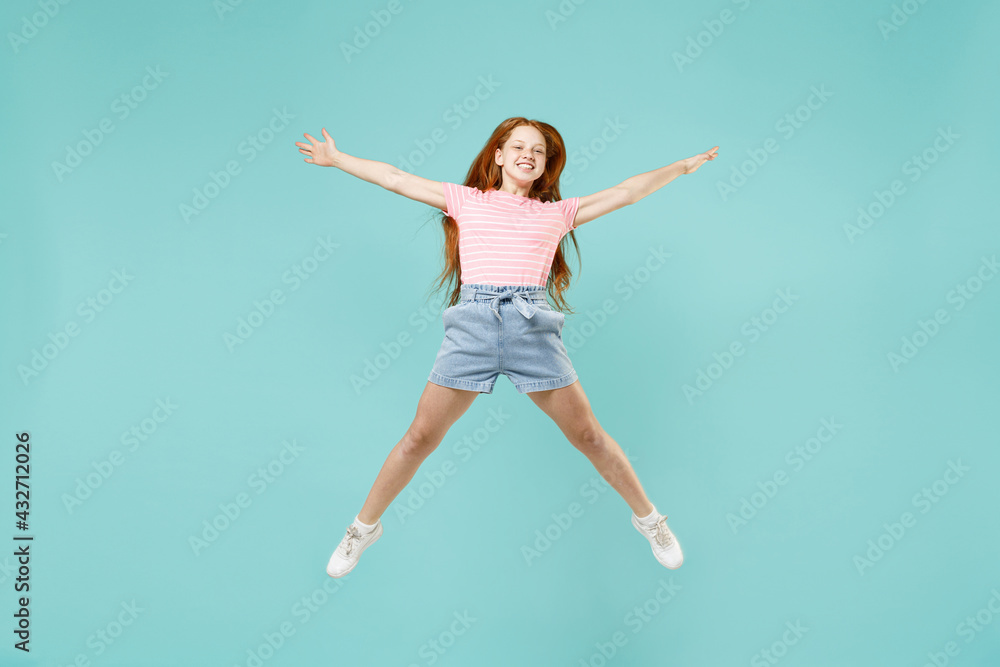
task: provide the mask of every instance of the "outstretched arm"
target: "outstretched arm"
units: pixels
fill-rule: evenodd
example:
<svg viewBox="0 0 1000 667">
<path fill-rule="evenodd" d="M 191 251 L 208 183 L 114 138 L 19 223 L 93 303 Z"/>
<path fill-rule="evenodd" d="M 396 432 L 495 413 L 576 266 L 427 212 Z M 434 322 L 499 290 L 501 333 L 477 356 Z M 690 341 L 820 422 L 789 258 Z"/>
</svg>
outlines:
<svg viewBox="0 0 1000 667">
<path fill-rule="evenodd" d="M 591 220 L 638 201 L 666 185 L 680 175 L 693 173 L 706 161 L 715 159 L 718 149 L 717 145 L 707 152 L 677 161 L 663 167 L 628 178 L 619 185 L 585 196 L 581 198 L 574 224 L 576 228 Z"/>
<path fill-rule="evenodd" d="M 362 179 L 380 186 L 390 191 L 443 210 L 447 207 L 444 190 L 442 183 L 417 176 L 401 170 L 390 164 L 349 155 L 337 149 L 334 141 L 323 127 L 322 134 L 326 141 L 318 141 L 307 133 L 303 133 L 310 143 L 296 142 L 300 153 L 306 155 L 305 162 L 322 166 L 333 166 Z"/>
</svg>

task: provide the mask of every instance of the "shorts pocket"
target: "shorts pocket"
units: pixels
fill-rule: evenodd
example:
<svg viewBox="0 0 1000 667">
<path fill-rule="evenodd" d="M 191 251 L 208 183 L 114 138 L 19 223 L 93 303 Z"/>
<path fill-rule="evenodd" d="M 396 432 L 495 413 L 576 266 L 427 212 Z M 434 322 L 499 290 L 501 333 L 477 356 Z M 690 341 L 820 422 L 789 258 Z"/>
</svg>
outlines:
<svg viewBox="0 0 1000 667">
<path fill-rule="evenodd" d="M 445 308 L 442 312 L 442 319 L 446 314 L 450 314 L 457 309 L 461 308 L 475 302 L 472 300 L 467 301 L 462 301 L 452 306 Z"/>
<path fill-rule="evenodd" d="M 539 302 L 535 302 L 536 307 L 541 310 L 554 314 L 558 316 L 564 320 L 565 316 L 562 312 L 554 310 L 551 306 L 547 301 L 543 301 Z"/>
<path fill-rule="evenodd" d="M 561 338 L 563 328 L 565 321 L 565 314 L 555 310 L 546 302 L 542 304 L 536 304 L 537 309 L 536 316 L 541 312 L 542 326 L 545 328 L 553 331 Z"/>
<path fill-rule="evenodd" d="M 549 312 L 553 314 L 557 319 L 557 332 L 561 340 L 562 335 L 562 331 L 564 326 L 566 317 L 564 313 L 549 308 Z"/>
</svg>

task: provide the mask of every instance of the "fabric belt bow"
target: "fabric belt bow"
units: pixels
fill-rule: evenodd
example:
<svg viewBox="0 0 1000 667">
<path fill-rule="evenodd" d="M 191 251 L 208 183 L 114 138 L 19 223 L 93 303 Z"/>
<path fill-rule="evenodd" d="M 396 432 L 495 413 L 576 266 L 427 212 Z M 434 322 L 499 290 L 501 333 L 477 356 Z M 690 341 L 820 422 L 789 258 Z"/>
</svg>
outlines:
<svg viewBox="0 0 1000 667">
<path fill-rule="evenodd" d="M 477 292 L 479 293 L 495 295 L 489 302 L 489 305 L 498 319 L 502 321 L 498 309 L 500 300 L 510 296 L 513 306 L 526 318 L 531 319 L 538 309 L 534 304 L 523 296 L 524 292 L 508 289 L 501 292 Z"/>
</svg>

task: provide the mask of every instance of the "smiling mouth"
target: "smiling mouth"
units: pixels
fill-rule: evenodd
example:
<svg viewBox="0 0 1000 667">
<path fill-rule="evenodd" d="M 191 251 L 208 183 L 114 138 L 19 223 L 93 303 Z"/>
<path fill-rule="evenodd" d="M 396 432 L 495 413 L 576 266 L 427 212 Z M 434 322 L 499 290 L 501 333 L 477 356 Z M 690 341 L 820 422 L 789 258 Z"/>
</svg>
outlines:
<svg viewBox="0 0 1000 667">
<path fill-rule="evenodd" d="M 534 169 L 534 166 L 527 163 L 521 163 L 517 165 L 523 171 L 530 171 Z"/>
</svg>

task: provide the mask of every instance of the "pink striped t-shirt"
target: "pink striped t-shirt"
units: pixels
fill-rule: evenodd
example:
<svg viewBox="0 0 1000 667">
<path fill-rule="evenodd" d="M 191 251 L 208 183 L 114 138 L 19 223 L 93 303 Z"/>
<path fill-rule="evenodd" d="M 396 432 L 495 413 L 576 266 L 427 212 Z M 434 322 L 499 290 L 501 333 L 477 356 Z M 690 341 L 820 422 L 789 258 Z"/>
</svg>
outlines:
<svg viewBox="0 0 1000 667">
<path fill-rule="evenodd" d="M 576 197 L 552 202 L 544 202 L 499 190 L 481 191 L 475 188 L 443 181 L 447 205 L 444 213 L 456 220 L 459 231 L 459 249 L 462 284 L 517 285 L 546 285 L 554 256 L 561 238 L 573 229 L 580 198 Z"/>
</svg>

